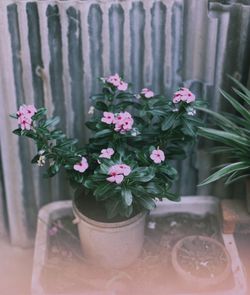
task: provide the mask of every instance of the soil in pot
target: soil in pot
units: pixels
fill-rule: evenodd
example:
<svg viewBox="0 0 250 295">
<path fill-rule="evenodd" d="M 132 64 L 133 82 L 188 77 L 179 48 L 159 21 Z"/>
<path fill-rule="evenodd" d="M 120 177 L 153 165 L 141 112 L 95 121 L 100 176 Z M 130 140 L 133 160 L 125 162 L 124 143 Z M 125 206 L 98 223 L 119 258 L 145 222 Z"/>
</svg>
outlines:
<svg viewBox="0 0 250 295">
<path fill-rule="evenodd" d="M 80 189 L 76 191 L 74 200 L 77 208 L 81 213 L 89 218 L 99 222 L 113 223 L 118 222 L 124 221 L 128 218 L 120 216 L 115 216 L 114 218 L 110 219 L 107 218 L 107 214 L 104 202 L 100 201 L 96 201 L 95 197 L 91 194 L 87 194 L 84 190 Z M 133 217 L 139 213 L 139 210 L 134 210 L 134 211 L 131 216 L 132 217 Z"/>
<path fill-rule="evenodd" d="M 164 295 L 169 294 L 173 295 L 183 292 L 192 292 L 192 287 L 185 283 L 181 284 L 178 276 L 172 266 L 171 259 L 171 253 L 174 246 L 178 241 L 186 236 L 195 235 L 202 235 L 215 238 L 221 241 L 219 224 L 216 216 L 209 214 L 203 217 L 186 213 L 177 213 L 156 218 L 149 217 L 147 222 L 151 228 L 146 228 L 144 248 L 141 255 L 136 262 L 126 269 L 105 271 L 101 268 L 85 264 L 83 256 L 81 252 L 79 238 L 75 227 L 72 223 L 72 217 L 66 217 L 55 221 L 50 227 L 50 240 L 48 252 L 48 258 L 43 269 L 42 284 L 47 292 L 59 294 L 72 294 L 75 292 L 91 295 L 93 291 L 101 291 L 101 292 L 118 290 L 117 294 L 121 295 L 134 294 L 151 294 Z M 234 281 L 231 275 L 225 283 L 210 288 L 211 291 L 230 290 L 234 285 Z"/>
</svg>

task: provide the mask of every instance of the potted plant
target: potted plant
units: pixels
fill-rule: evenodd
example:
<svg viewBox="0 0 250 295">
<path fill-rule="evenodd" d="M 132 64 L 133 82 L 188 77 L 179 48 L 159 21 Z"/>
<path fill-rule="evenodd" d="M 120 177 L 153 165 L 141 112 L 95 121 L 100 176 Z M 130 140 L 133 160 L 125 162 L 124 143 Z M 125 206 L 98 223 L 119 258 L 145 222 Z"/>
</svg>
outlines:
<svg viewBox="0 0 250 295">
<path fill-rule="evenodd" d="M 45 176 L 51 177 L 57 174 L 61 169 L 65 169 L 70 182 L 77 190 L 73 202 L 73 209 L 78 225 L 84 255 L 92 261 L 97 261 L 101 265 L 107 267 L 123 267 L 129 265 L 139 254 L 143 244 L 145 215 L 147 211 L 155 208 L 155 200 L 165 198 L 178 201 L 178 194 L 170 191 L 171 185 L 177 178 L 177 172 L 170 160 L 185 158 L 190 146 L 195 140 L 198 128 L 201 124 L 200 120 L 194 116 L 196 112 L 195 108 L 201 104 L 187 88 L 180 88 L 171 99 L 155 94 L 147 88 L 142 89 L 140 94 L 135 95 L 128 91 L 129 85 L 117 74 L 107 78 L 101 78 L 102 88 L 102 93 L 91 97 L 92 105 L 89 112 L 92 118 L 85 124 L 92 132 L 88 142 L 84 147 L 77 146 L 77 140 L 68 138 L 62 131 L 55 128 L 59 118 L 46 119 L 46 108 L 37 109 L 31 105 L 22 105 L 13 117 L 18 120 L 19 128 L 13 131 L 16 135 L 29 137 L 35 141 L 37 148 L 37 153 L 31 162 L 36 163 L 40 166 L 47 165 Z"/>
<path fill-rule="evenodd" d="M 204 137 L 212 140 L 221 145 L 214 147 L 214 153 L 220 154 L 221 152 L 225 156 L 226 163 L 222 164 L 221 168 L 199 184 L 204 185 L 222 178 L 226 178 L 225 183 L 227 185 L 244 178 L 246 179 L 247 189 L 247 208 L 250 213 L 250 182 L 249 178 L 250 174 L 250 132 L 249 134 L 250 126 L 250 113 L 249 109 L 250 103 L 250 90 L 237 80 L 230 76 L 231 79 L 237 87 L 232 88 L 237 97 L 236 98 L 221 89 L 221 93 L 225 99 L 229 102 L 235 111 L 235 114 L 226 112 L 224 113 L 217 113 L 207 109 L 199 108 L 200 110 L 205 112 L 210 115 L 214 123 L 214 128 L 199 128 L 199 134 Z"/>
</svg>

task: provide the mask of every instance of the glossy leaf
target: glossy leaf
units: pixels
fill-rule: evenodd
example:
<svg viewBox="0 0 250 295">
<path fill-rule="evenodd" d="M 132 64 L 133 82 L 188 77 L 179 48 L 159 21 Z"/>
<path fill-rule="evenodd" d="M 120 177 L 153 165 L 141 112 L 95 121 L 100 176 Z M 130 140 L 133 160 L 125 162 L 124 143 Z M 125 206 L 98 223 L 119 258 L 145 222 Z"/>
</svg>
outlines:
<svg viewBox="0 0 250 295">
<path fill-rule="evenodd" d="M 176 120 L 176 115 L 173 111 L 173 113 L 169 113 L 167 117 L 166 117 L 162 123 L 161 127 L 162 131 L 165 131 L 171 128 L 174 124 Z"/>
<path fill-rule="evenodd" d="M 222 178 L 227 175 L 232 173 L 236 171 L 244 170 L 249 169 L 249 165 L 247 163 L 243 162 L 236 162 L 238 163 L 234 163 L 230 164 L 216 172 L 203 181 L 201 183 L 199 186 L 203 185 L 208 184 Z"/>
<path fill-rule="evenodd" d="M 126 205 L 129 206 L 132 204 L 133 200 L 133 196 L 131 192 L 132 191 L 126 188 L 123 188 L 121 192 L 122 197 Z"/>
</svg>

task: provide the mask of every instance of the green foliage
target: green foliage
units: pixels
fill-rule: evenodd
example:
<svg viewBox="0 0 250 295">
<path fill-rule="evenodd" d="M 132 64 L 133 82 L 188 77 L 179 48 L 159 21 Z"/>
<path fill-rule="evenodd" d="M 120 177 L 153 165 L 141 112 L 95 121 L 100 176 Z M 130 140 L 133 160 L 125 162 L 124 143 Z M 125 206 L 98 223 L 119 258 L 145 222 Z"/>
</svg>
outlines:
<svg viewBox="0 0 250 295">
<path fill-rule="evenodd" d="M 104 202 L 107 212 L 107 216 L 111 218 L 117 215 L 128 217 L 135 211 L 152 209 L 156 206 L 154 200 L 166 198 L 177 201 L 179 197 L 170 191 L 172 183 L 177 179 L 178 174 L 170 161 L 174 159 L 184 159 L 189 148 L 196 139 L 198 127 L 202 125 L 202 121 L 188 112 L 202 106 L 200 101 L 190 104 L 183 102 L 174 105 L 171 99 L 158 95 L 148 99 L 142 96 L 139 98 L 130 92 L 120 91 L 115 87 L 104 81 L 102 93 L 91 97 L 92 105 L 94 112 L 86 125 L 92 132 L 89 142 L 83 147 L 79 147 L 76 139 L 70 139 L 60 130 L 56 128 L 60 118 L 46 119 L 46 109 L 40 108 L 32 117 L 31 130 L 23 130 L 19 128 L 13 131 L 14 135 L 30 137 L 35 141 L 37 148 L 37 153 L 32 159 L 31 163 L 38 163 L 41 167 L 45 161 L 46 168 L 45 177 L 52 177 L 63 169 L 67 172 L 70 182 L 74 187 L 83 186 L 95 197 L 97 201 Z M 125 132 L 118 132 L 114 130 L 114 125 L 102 122 L 103 112 L 110 112 L 114 114 L 126 111 L 130 112 L 134 121 L 132 129 Z M 119 164 L 126 164 L 131 168 L 131 172 L 125 176 L 121 183 L 107 181 L 110 167 Z M 166 160 L 156 164 L 150 157 L 151 152 L 158 149 L 162 150 L 166 156 Z M 83 172 L 75 170 L 74 165 L 79 163 L 83 157 L 87 158 L 88 168 Z M 115 152 L 110 159 L 100 158 L 101 149 L 112 148 Z M 246 146 L 242 142 L 242 149 Z M 17 119 L 17 115 L 11 116 Z M 235 136 L 235 141 L 239 139 Z"/>
<path fill-rule="evenodd" d="M 237 86 L 232 88 L 235 94 L 235 97 L 224 91 L 220 91 L 225 99 L 229 102 L 235 111 L 235 114 L 229 113 L 222 113 L 220 114 L 204 108 L 197 108 L 200 110 L 208 114 L 213 121 L 214 128 L 199 128 L 199 135 L 212 140 L 221 145 L 214 148 L 212 152 L 215 153 L 222 153 L 228 161 L 227 163 L 223 164 L 223 167 L 203 181 L 200 185 L 204 185 L 225 177 L 225 184 L 229 184 L 242 178 L 250 176 L 250 115 L 249 109 L 250 107 L 250 92 L 247 88 L 234 78 L 230 77 L 233 83 Z"/>
</svg>

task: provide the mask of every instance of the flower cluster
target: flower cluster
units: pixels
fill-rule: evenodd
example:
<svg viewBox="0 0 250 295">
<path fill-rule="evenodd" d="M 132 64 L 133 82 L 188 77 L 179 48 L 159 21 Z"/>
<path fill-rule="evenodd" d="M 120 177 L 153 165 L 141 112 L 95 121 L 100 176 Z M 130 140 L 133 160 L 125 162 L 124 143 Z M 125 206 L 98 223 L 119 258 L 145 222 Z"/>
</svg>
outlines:
<svg viewBox="0 0 250 295">
<path fill-rule="evenodd" d="M 110 112 L 104 112 L 101 121 L 107 124 L 115 124 L 115 126 L 114 130 L 121 133 L 124 133 L 131 130 L 133 125 L 134 121 L 131 115 L 131 114 L 126 111 L 125 112 L 121 112 L 117 114 L 114 114 Z"/>
<path fill-rule="evenodd" d="M 128 176 L 131 172 L 131 167 L 125 164 L 117 164 L 112 166 L 109 168 L 108 175 L 111 176 L 106 179 L 110 182 L 114 182 L 118 184 L 119 184 L 123 181 L 124 177 L 124 176 Z"/>
<path fill-rule="evenodd" d="M 141 95 L 145 97 L 146 98 L 152 98 L 154 96 L 154 92 L 151 90 L 147 88 L 143 88 L 141 91 Z"/>
<path fill-rule="evenodd" d="M 188 103 L 194 102 L 195 100 L 195 96 L 189 89 L 182 87 L 181 89 L 174 93 L 173 101 L 175 104 L 180 102 L 181 101 Z"/>
<path fill-rule="evenodd" d="M 118 90 L 122 91 L 126 91 L 128 87 L 128 83 L 124 82 L 118 74 L 116 74 L 111 76 L 107 78 L 106 77 L 106 82 L 107 82 L 112 85 L 116 87 Z"/>
<path fill-rule="evenodd" d="M 37 109 L 32 105 L 21 105 L 19 109 L 16 114 L 17 114 L 18 119 L 18 123 L 20 126 L 22 130 L 29 130 L 31 129 L 32 121 L 32 117 L 37 111 Z"/>
</svg>

